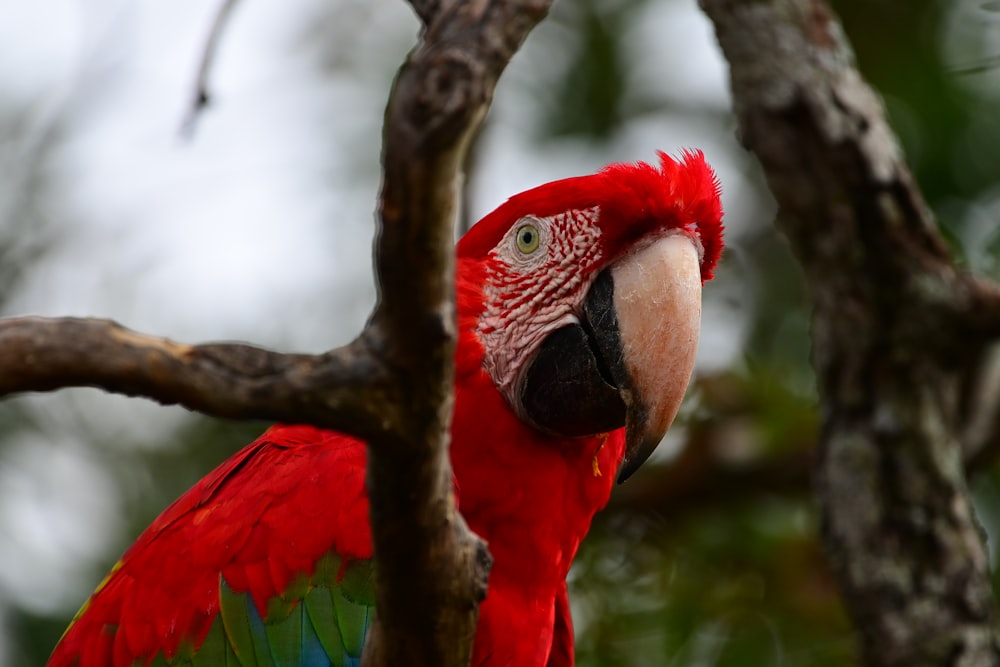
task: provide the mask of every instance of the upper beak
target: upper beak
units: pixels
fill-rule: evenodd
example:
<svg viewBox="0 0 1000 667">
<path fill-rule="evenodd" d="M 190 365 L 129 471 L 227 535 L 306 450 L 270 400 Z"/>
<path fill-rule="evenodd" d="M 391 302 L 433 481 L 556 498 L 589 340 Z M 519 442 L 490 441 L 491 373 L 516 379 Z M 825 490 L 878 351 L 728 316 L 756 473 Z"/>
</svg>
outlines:
<svg viewBox="0 0 1000 667">
<path fill-rule="evenodd" d="M 617 262 L 610 270 L 615 287 L 614 304 L 620 330 L 626 376 L 622 378 L 622 398 L 626 408 L 626 449 L 618 478 L 619 484 L 631 476 L 652 453 L 673 422 L 689 383 L 695 360 L 700 329 L 702 284 L 698 251 L 690 238 L 680 233 L 657 240 Z"/>
<path fill-rule="evenodd" d="M 700 328 L 701 306 L 701 277 L 699 253 L 693 241 L 685 234 L 673 234 L 641 246 L 601 272 L 587 294 L 580 323 L 557 330 L 544 341 L 522 377 L 520 394 L 522 415 L 544 430 L 568 436 L 590 435 L 626 426 L 626 448 L 617 479 L 620 484 L 630 477 L 652 453 L 675 418 L 692 373 Z"/>
</svg>

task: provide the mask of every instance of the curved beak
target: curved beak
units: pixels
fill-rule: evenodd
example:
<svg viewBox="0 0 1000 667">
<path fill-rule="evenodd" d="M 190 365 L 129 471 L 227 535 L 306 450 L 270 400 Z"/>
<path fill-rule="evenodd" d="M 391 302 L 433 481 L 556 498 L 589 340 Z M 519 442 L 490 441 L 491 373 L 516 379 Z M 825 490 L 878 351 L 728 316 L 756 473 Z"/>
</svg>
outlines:
<svg viewBox="0 0 1000 667">
<path fill-rule="evenodd" d="M 701 312 L 701 276 L 699 252 L 691 238 L 681 233 L 652 240 L 621 258 L 599 275 L 586 296 L 580 323 L 561 328 L 545 339 L 527 368 L 520 382 L 520 406 L 522 415 L 542 430 L 565 436 L 585 436 L 626 426 L 626 449 L 617 479 L 620 484 L 633 474 L 652 453 L 674 420 L 689 382 L 697 349 Z"/>
<path fill-rule="evenodd" d="M 680 233 L 657 240 L 620 260 L 610 270 L 615 287 L 614 304 L 620 331 L 626 376 L 621 378 L 620 392 L 626 408 L 626 449 L 618 477 L 618 484 L 630 477 L 653 452 L 673 422 L 689 383 L 694 364 L 700 330 L 702 285 L 698 250 L 690 238 Z"/>
</svg>

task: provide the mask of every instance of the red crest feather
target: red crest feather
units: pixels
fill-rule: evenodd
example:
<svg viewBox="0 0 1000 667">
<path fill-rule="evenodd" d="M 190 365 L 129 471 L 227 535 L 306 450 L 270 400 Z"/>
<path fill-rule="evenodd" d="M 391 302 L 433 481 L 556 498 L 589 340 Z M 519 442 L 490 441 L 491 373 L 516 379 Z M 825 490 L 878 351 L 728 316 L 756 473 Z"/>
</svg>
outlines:
<svg viewBox="0 0 1000 667">
<path fill-rule="evenodd" d="M 483 258 L 500 240 L 510 227 L 525 216 L 547 217 L 568 211 L 599 207 L 600 225 L 605 234 L 610 257 L 653 229 L 682 229 L 697 237 L 703 246 L 702 280 L 710 280 L 723 248 L 723 228 L 719 181 L 701 151 L 685 150 L 677 160 L 659 151 L 660 164 L 658 168 L 644 162 L 611 164 L 596 174 L 554 181 L 513 196 L 474 226 L 458 243 L 458 257 Z"/>
</svg>

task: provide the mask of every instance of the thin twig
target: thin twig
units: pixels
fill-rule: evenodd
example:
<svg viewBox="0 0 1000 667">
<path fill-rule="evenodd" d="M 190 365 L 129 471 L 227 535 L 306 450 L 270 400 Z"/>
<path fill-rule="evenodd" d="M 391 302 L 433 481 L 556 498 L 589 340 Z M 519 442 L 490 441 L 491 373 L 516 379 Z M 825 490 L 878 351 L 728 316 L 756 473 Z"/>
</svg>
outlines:
<svg viewBox="0 0 1000 667">
<path fill-rule="evenodd" d="M 238 0 L 223 0 L 216 13 L 208 36 L 203 48 L 194 88 L 194 93 L 180 128 L 181 136 L 187 139 L 192 138 L 199 116 L 210 105 L 212 98 L 208 81 L 223 32 L 228 24 Z"/>
</svg>

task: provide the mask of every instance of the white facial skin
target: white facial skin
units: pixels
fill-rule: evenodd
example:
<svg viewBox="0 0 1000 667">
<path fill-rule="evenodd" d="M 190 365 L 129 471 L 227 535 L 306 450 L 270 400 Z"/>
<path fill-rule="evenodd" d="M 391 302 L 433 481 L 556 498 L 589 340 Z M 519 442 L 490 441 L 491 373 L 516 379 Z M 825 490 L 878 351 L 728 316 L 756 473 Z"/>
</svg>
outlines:
<svg viewBox="0 0 1000 667">
<path fill-rule="evenodd" d="M 691 378 L 700 330 L 701 304 L 701 246 L 696 237 L 679 230 L 647 240 L 612 263 L 611 270 L 614 286 L 614 302 L 629 380 L 621 395 L 628 409 L 628 459 L 642 460 L 656 445 L 673 421 Z M 490 255 L 493 261 L 484 290 L 488 302 L 479 324 L 479 333 L 486 349 L 484 364 L 499 389 L 514 406 L 517 378 L 532 353 L 548 334 L 565 325 L 578 322 L 583 300 L 604 258 L 600 245 L 599 209 L 571 211 L 544 219 L 528 217 L 513 226 Z"/>
<path fill-rule="evenodd" d="M 573 210 L 546 218 L 527 217 L 515 224 L 491 253 L 491 267 L 484 290 L 488 305 L 480 320 L 478 332 L 486 350 L 485 365 L 499 390 L 512 402 L 517 377 L 531 354 L 548 334 L 566 325 L 578 322 L 577 312 L 594 275 L 593 267 L 601 262 L 600 227 L 596 225 L 598 209 Z"/>
</svg>

